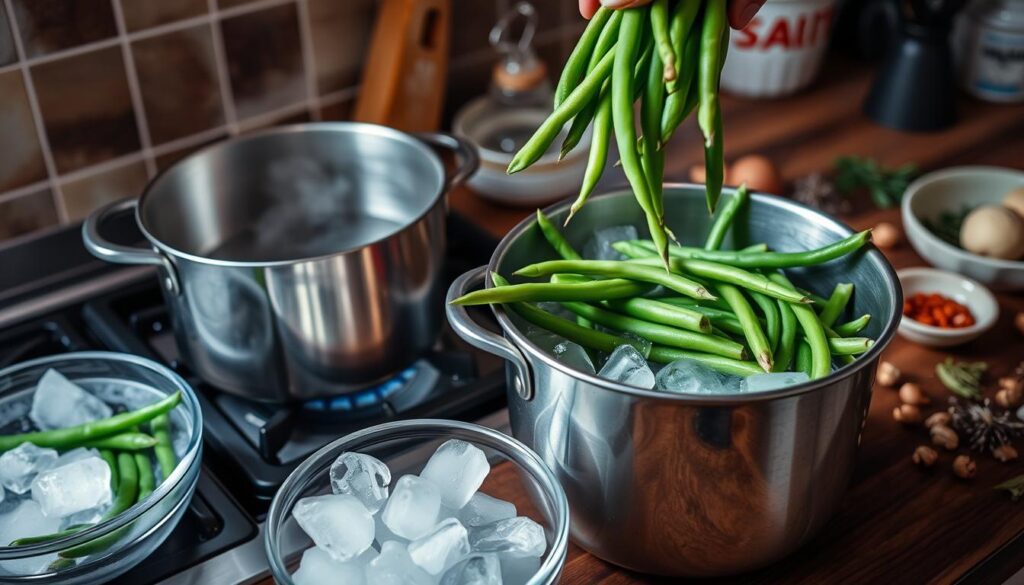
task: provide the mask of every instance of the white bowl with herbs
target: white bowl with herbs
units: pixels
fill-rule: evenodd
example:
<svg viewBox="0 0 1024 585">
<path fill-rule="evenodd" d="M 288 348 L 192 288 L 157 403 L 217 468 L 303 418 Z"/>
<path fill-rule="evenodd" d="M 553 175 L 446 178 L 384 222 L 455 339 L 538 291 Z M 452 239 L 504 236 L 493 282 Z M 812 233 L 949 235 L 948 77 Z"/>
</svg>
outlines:
<svg viewBox="0 0 1024 585">
<path fill-rule="evenodd" d="M 1000 167 L 968 166 L 951 168 L 924 175 L 909 186 L 902 202 L 902 214 L 905 231 L 912 245 L 923 258 L 936 267 L 968 276 L 995 289 L 1008 290 L 1024 290 L 1024 172 Z"/>
</svg>

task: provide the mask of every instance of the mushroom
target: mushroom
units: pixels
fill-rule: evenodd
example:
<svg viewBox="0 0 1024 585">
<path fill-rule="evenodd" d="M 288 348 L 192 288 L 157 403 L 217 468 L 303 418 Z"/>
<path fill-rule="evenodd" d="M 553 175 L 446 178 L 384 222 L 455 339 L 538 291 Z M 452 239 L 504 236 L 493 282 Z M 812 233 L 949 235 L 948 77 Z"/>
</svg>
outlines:
<svg viewBox="0 0 1024 585">
<path fill-rule="evenodd" d="M 987 205 L 976 208 L 968 214 L 963 223 L 960 233 L 960 244 L 966 250 L 979 255 L 1002 259 L 1017 259 L 1024 255 L 1024 219 L 1011 209 L 1001 206 Z"/>
<path fill-rule="evenodd" d="M 1002 202 L 1002 205 L 1013 210 L 1022 217 L 1024 217 L 1024 185 L 1013 189 L 1006 194 Z"/>
</svg>

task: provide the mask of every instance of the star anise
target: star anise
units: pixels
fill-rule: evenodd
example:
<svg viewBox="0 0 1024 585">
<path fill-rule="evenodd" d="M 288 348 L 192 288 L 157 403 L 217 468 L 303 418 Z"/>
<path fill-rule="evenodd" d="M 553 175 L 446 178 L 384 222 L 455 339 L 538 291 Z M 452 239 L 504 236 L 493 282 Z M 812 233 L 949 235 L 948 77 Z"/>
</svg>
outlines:
<svg viewBox="0 0 1024 585">
<path fill-rule="evenodd" d="M 843 213 L 849 212 L 851 207 L 849 201 L 837 191 L 833 183 L 820 173 L 812 173 L 795 181 L 793 199 L 799 202 L 830 214 Z"/>
<path fill-rule="evenodd" d="M 1013 421 L 1010 417 L 1010 412 L 1006 411 L 996 414 L 991 407 L 990 402 L 987 398 L 982 402 L 970 402 L 962 403 L 956 398 L 951 397 L 949 401 L 950 405 L 948 411 L 951 415 L 953 427 L 965 437 L 970 448 L 979 451 L 991 451 L 1010 443 L 1013 438 L 1024 436 L 1024 422 Z"/>
</svg>

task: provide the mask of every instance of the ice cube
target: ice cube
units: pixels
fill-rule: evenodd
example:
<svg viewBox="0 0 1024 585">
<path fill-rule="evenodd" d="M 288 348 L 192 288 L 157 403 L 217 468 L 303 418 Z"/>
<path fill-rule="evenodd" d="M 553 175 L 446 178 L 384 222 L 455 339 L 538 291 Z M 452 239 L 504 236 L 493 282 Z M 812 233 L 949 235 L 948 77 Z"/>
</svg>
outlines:
<svg viewBox="0 0 1024 585">
<path fill-rule="evenodd" d="M 501 564 L 496 554 L 491 553 L 483 553 L 472 555 L 446 572 L 440 585 L 502 585 Z"/>
<path fill-rule="evenodd" d="M 16 494 L 23 494 L 29 491 L 32 483 L 38 473 L 50 468 L 58 459 L 58 454 L 56 450 L 47 448 L 41 448 L 31 443 L 26 442 L 11 450 L 0 455 L 0 485 Z"/>
<path fill-rule="evenodd" d="M 55 370 L 49 369 L 42 377 L 37 386 L 29 416 L 40 430 L 48 430 L 73 426 L 100 419 L 110 417 L 113 413 L 111 408 L 101 400 L 83 390 Z"/>
<path fill-rule="evenodd" d="M 809 376 L 803 372 L 778 372 L 774 373 L 753 374 L 744 379 L 741 384 L 741 391 L 748 392 L 761 392 L 783 388 L 809 381 Z"/>
<path fill-rule="evenodd" d="M 586 259 L 599 260 L 623 260 L 624 256 L 612 248 L 612 244 L 619 241 L 628 240 L 635 240 L 639 238 L 637 229 L 631 225 L 619 225 L 596 230 L 591 238 L 584 244 L 582 256 Z"/>
<path fill-rule="evenodd" d="M 31 499 L 23 499 L 18 502 L 9 504 L 9 508 L 5 505 L 5 512 L 0 517 L 0 546 L 7 546 L 16 539 L 48 534 L 58 531 L 60 527 L 60 518 L 48 518 L 42 514 L 39 504 Z M 40 573 L 45 570 L 49 563 L 57 559 L 57 553 L 46 555 L 40 555 L 28 558 L 0 561 L 0 569 L 14 575 L 27 575 Z"/>
<path fill-rule="evenodd" d="M 381 543 L 391 540 L 403 541 L 404 542 L 407 540 L 393 533 L 384 522 L 382 513 L 379 513 L 374 516 L 375 526 L 375 540 L 378 550 Z"/>
<path fill-rule="evenodd" d="M 95 449 L 91 448 L 78 447 L 60 455 L 56 461 L 51 467 L 58 467 L 76 461 L 89 458 L 90 457 L 99 457 L 99 451 Z"/>
<path fill-rule="evenodd" d="M 388 541 L 383 543 L 380 555 L 369 563 L 366 569 L 367 584 L 378 585 L 435 585 L 436 579 L 413 562 L 404 544 L 394 541 Z"/>
<path fill-rule="evenodd" d="M 516 517 L 473 528 L 469 535 L 472 552 L 494 552 L 503 557 L 537 557 L 543 554 L 547 544 L 543 527 L 527 517 Z"/>
<path fill-rule="evenodd" d="M 635 348 L 629 345 L 621 345 L 615 349 L 599 372 L 597 376 L 613 381 L 650 390 L 655 386 L 655 376 L 645 359 Z"/>
<path fill-rule="evenodd" d="M 102 519 L 104 514 L 112 507 L 110 503 L 78 512 L 65 517 L 62 521 L 61 530 L 63 530 L 78 525 L 89 525 L 97 523 Z"/>
<path fill-rule="evenodd" d="M 561 303 L 552 301 L 537 302 L 537 307 L 548 313 L 564 319 L 575 321 L 576 319 L 576 314 L 565 308 Z"/>
<path fill-rule="evenodd" d="M 429 459 L 420 476 L 432 482 L 440 488 L 441 500 L 443 505 L 453 509 L 461 509 L 479 488 L 490 471 L 490 466 L 483 451 L 477 447 L 463 440 L 451 439 L 442 444 Z"/>
<path fill-rule="evenodd" d="M 501 559 L 501 572 L 503 585 L 525 585 L 540 570 L 541 558 L 537 557 L 510 558 L 506 557 Z"/>
<path fill-rule="evenodd" d="M 568 341 L 563 341 L 554 347 L 552 353 L 557 360 L 577 370 L 590 374 L 594 374 L 596 370 L 589 356 L 583 347 L 575 343 Z"/>
<path fill-rule="evenodd" d="M 431 531 L 438 519 L 441 503 L 440 488 L 430 480 L 412 475 L 404 475 L 397 481 L 390 497 L 384 507 L 381 518 L 388 528 L 398 536 L 411 540 L 421 537 Z"/>
<path fill-rule="evenodd" d="M 347 452 L 340 455 L 331 466 L 330 473 L 330 478 L 332 489 L 335 494 L 345 494 L 352 495 L 358 498 L 371 514 L 375 514 L 384 505 L 389 493 L 388 489 L 391 479 L 390 469 L 381 461 L 371 456 L 358 453 Z"/>
<path fill-rule="evenodd" d="M 695 360 L 687 359 L 680 359 L 664 366 L 658 373 L 656 379 L 658 389 L 666 392 L 692 394 L 718 394 L 735 393 L 740 391 L 740 378 L 720 373 L 706 366 Z"/>
<path fill-rule="evenodd" d="M 408 552 L 413 561 L 431 575 L 440 575 L 463 559 L 470 553 L 467 530 L 456 518 L 449 518 L 439 522 L 430 533 L 408 544 Z"/>
<path fill-rule="evenodd" d="M 32 483 L 32 499 L 39 503 L 42 513 L 49 518 L 64 518 L 73 514 L 108 504 L 112 502 L 111 471 L 107 463 L 99 457 L 91 456 L 41 472 Z"/>
<path fill-rule="evenodd" d="M 557 335 L 545 329 L 531 325 L 528 325 L 526 329 L 526 335 L 530 342 L 531 342 L 545 352 L 552 353 L 556 346 L 565 341 L 563 337 Z"/>
<path fill-rule="evenodd" d="M 369 548 L 374 539 L 374 524 L 372 516 L 354 495 L 331 495 L 305 497 L 296 502 L 292 514 L 299 525 L 314 542 L 334 559 L 343 562 L 352 559 Z"/>
<path fill-rule="evenodd" d="M 457 517 L 465 526 L 475 527 L 505 519 L 515 517 L 517 513 L 515 504 L 495 498 L 481 492 L 476 492 L 462 509 L 458 511 Z"/>
<path fill-rule="evenodd" d="M 347 585 L 362 585 L 366 584 L 365 569 L 365 564 L 356 559 L 348 561 L 337 561 L 326 552 L 315 546 L 304 551 L 299 568 L 292 576 L 292 580 L 295 585 L 321 585 L 329 583 L 343 583 Z"/>
</svg>

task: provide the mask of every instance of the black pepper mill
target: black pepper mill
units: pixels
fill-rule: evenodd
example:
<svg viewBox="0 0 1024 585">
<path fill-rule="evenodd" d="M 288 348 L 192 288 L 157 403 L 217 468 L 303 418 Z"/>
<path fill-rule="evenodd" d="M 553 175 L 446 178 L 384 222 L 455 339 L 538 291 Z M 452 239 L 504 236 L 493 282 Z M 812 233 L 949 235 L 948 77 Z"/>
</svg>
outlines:
<svg viewBox="0 0 1024 585">
<path fill-rule="evenodd" d="M 916 132 L 937 131 L 951 126 L 956 121 L 956 92 L 955 75 L 949 39 L 955 14 L 964 5 L 964 0 L 894 0 L 899 21 L 897 37 L 889 46 L 864 105 L 864 112 L 875 121 L 893 129 Z"/>
</svg>

